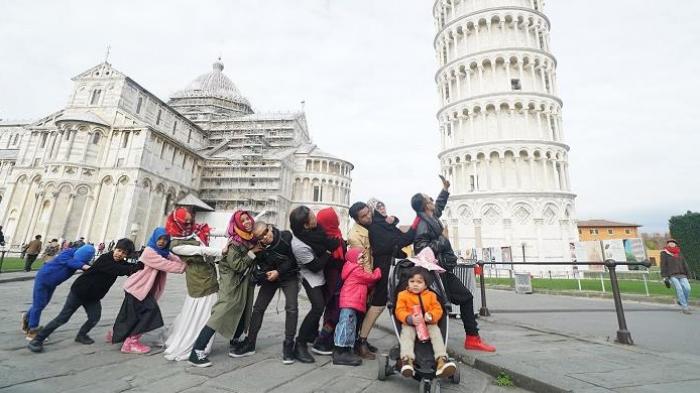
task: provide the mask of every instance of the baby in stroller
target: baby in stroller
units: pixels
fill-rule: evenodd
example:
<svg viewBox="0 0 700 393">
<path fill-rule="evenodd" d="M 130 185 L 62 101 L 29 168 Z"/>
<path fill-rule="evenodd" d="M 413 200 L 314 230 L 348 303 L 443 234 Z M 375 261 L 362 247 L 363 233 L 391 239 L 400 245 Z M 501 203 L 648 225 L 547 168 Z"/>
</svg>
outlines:
<svg viewBox="0 0 700 393">
<path fill-rule="evenodd" d="M 452 376 L 457 369 L 456 364 L 448 360 L 445 343 L 442 336 L 442 332 L 438 324 L 444 314 L 442 306 L 435 292 L 428 289 L 431 278 L 428 271 L 421 266 L 413 266 L 407 273 L 408 280 L 406 289 L 398 293 L 394 314 L 397 320 L 401 322 L 400 344 L 401 374 L 406 377 L 414 377 L 415 343 L 417 335 L 417 329 L 426 329 L 432 347 L 435 360 L 435 376 L 445 378 Z M 427 337 L 423 337 L 422 342 L 426 341 Z"/>
</svg>

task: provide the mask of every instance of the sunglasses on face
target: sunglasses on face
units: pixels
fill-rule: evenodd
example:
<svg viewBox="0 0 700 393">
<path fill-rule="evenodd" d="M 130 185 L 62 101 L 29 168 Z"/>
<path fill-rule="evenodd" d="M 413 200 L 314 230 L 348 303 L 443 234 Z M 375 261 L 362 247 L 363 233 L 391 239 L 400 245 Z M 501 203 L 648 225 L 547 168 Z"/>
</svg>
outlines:
<svg viewBox="0 0 700 393">
<path fill-rule="evenodd" d="M 260 241 L 266 237 L 270 230 L 270 226 L 268 224 L 265 229 L 260 235 L 254 236 L 254 237 L 256 241 Z"/>
</svg>

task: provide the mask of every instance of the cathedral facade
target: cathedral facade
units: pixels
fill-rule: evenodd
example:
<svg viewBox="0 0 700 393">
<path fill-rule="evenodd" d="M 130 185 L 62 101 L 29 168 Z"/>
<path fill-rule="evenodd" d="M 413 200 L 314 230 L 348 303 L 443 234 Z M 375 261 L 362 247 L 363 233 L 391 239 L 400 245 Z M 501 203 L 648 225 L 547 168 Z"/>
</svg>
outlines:
<svg viewBox="0 0 700 393">
<path fill-rule="evenodd" d="M 333 207 L 341 219 L 341 228 L 346 229 L 353 164 L 322 151 L 311 140 L 304 113 L 256 113 L 231 80 L 223 72 L 224 64 L 217 60 L 211 72 L 201 75 L 165 102 L 105 61 L 73 78 L 74 87 L 66 107 L 37 121 L 26 122 L 0 121 L 0 219 L 8 244 L 18 245 L 38 235 L 71 240 L 83 237 L 94 243 L 130 236 L 137 244 L 143 244 L 154 227 L 162 225 L 166 214 L 185 196 L 196 196 L 215 210 L 214 214 L 223 217 L 238 209 L 247 209 L 268 222 L 287 228 L 289 210 L 303 203 L 315 210 L 328 206 Z M 218 223 L 214 231 L 225 231 L 224 223 Z"/>
</svg>

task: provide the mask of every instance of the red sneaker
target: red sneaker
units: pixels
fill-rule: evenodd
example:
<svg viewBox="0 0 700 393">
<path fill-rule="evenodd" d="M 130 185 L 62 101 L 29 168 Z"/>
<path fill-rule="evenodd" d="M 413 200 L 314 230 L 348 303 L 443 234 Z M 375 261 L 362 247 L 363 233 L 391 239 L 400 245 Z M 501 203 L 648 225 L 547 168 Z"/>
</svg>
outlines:
<svg viewBox="0 0 700 393">
<path fill-rule="evenodd" d="M 489 352 L 495 352 L 496 348 L 485 343 L 481 340 L 480 336 L 466 336 L 464 345 L 465 349 L 469 350 L 473 350 Z"/>
</svg>

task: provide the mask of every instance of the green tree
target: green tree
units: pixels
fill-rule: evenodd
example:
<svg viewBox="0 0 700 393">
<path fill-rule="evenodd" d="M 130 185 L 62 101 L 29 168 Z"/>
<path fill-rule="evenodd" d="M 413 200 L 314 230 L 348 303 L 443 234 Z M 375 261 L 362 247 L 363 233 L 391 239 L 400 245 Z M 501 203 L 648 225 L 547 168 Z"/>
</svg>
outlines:
<svg viewBox="0 0 700 393">
<path fill-rule="evenodd" d="M 688 211 L 685 215 L 674 216 L 669 219 L 669 229 L 673 238 L 677 240 L 681 248 L 683 254 L 691 269 L 694 273 L 696 277 L 700 274 L 700 213 Z"/>
</svg>

